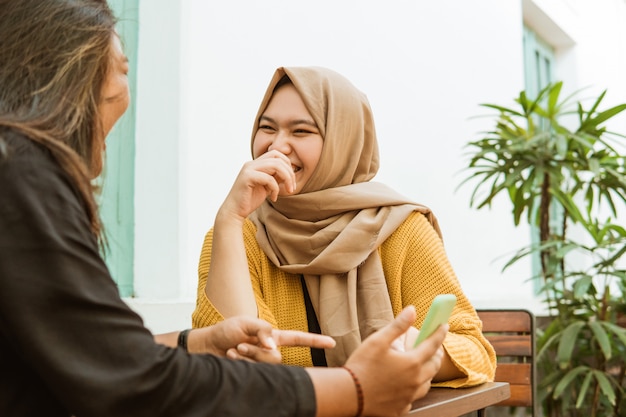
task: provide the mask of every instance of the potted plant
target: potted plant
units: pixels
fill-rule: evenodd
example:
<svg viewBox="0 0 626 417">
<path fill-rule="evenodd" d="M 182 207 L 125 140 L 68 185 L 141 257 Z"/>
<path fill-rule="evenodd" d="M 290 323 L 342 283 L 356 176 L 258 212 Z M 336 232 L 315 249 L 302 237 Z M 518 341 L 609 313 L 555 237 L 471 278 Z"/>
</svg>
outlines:
<svg viewBox="0 0 626 417">
<path fill-rule="evenodd" d="M 593 416 L 626 415 L 625 385 L 626 330 L 617 324 L 625 309 L 626 272 L 619 259 L 626 251 L 626 229 L 615 221 L 618 211 L 626 207 L 626 136 L 606 131 L 605 123 L 626 109 L 626 103 L 600 111 L 605 91 L 592 101 L 588 108 L 575 99 L 579 92 L 561 99 L 562 82 L 546 86 L 533 100 L 523 90 L 516 99 L 515 109 L 487 103 L 482 106 L 498 111 L 493 129 L 468 144 L 469 154 L 468 175 L 460 185 L 474 183 L 469 206 L 479 209 L 489 207 L 496 196 L 506 196 L 511 202 L 514 225 L 526 220 L 537 232 L 538 240 L 522 248 L 506 263 L 503 270 L 520 259 L 534 255 L 539 261 L 540 268 L 532 278 L 540 281 L 539 293 L 549 312 L 548 325 L 539 328 L 537 364 L 540 375 L 538 392 L 544 412 L 551 416 Z"/>
</svg>

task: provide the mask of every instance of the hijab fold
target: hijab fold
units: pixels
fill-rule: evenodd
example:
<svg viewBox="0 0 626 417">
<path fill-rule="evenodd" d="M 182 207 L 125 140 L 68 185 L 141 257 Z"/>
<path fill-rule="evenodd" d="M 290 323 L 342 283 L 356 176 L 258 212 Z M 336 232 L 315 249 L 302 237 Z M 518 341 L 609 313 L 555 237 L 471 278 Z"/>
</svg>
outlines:
<svg viewBox="0 0 626 417">
<path fill-rule="evenodd" d="M 323 334 L 333 337 L 337 343 L 335 349 L 325 350 L 328 366 L 341 366 L 366 337 L 394 319 L 380 257 L 377 249 L 404 221 L 414 210 L 424 214 L 441 237 L 437 219 L 427 207 L 413 202 L 383 184 L 370 181 L 376 174 L 379 163 L 378 148 L 372 114 L 367 98 L 346 79 L 336 72 L 321 67 L 293 67 L 277 69 L 260 106 L 253 131 L 253 140 L 261 116 L 270 102 L 275 87 L 282 77 L 287 75 L 299 93 L 325 141 L 318 166 L 299 194 L 281 197 L 275 203 L 267 200 L 249 217 L 257 227 L 257 241 L 272 263 L 285 272 L 304 276 L 308 291 Z"/>
</svg>

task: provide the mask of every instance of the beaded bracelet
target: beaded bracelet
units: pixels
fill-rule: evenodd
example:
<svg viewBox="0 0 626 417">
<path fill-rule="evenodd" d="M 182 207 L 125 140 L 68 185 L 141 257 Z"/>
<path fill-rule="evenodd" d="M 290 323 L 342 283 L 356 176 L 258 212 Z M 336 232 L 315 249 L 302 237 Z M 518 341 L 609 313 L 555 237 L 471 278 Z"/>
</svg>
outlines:
<svg viewBox="0 0 626 417">
<path fill-rule="evenodd" d="M 188 351 L 188 347 L 187 343 L 188 335 L 192 329 L 185 329 L 180 332 L 178 336 L 178 343 L 177 341 L 178 346 L 183 348 L 186 351 Z"/>
<path fill-rule="evenodd" d="M 352 378 L 356 389 L 357 397 L 357 411 L 354 417 L 361 417 L 363 412 L 364 404 L 364 396 L 363 392 L 362 387 L 358 379 L 352 370 L 345 366 L 342 366 L 342 368 L 348 371 Z"/>
</svg>

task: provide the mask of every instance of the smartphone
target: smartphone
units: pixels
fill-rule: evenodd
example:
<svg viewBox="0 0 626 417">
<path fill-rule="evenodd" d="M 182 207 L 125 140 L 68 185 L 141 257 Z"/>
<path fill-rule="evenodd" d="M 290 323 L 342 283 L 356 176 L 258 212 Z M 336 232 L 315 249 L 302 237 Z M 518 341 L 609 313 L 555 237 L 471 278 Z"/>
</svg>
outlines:
<svg viewBox="0 0 626 417">
<path fill-rule="evenodd" d="M 445 324 L 447 322 L 456 302 L 456 297 L 452 294 L 442 294 L 435 297 L 429 309 L 414 345 L 414 347 L 430 336 L 441 324 Z"/>
</svg>

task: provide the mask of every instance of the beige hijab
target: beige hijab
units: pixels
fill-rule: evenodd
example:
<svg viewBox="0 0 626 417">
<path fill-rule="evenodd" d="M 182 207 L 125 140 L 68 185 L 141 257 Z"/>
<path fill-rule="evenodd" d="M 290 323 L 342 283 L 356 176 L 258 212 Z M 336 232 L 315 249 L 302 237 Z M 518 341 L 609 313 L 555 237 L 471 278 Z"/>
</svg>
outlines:
<svg viewBox="0 0 626 417">
<path fill-rule="evenodd" d="M 249 217 L 257 227 L 257 240 L 269 259 L 279 268 L 289 273 L 303 275 L 323 334 L 331 336 L 338 342 L 334 349 L 326 351 L 328 366 L 340 366 L 366 337 L 392 320 L 393 314 L 380 258 L 376 250 L 414 210 L 425 214 L 436 231 L 440 233 L 436 219 L 428 208 L 410 201 L 383 184 L 370 182 L 377 172 L 379 164 L 378 148 L 373 118 L 367 98 L 345 78 L 336 72 L 320 67 L 286 67 L 277 69 L 266 92 L 256 117 L 253 138 L 258 126 L 259 119 L 268 105 L 276 85 L 283 76 L 287 75 L 299 93 L 324 138 L 323 150 L 316 170 L 298 195 L 281 197 L 274 203 L 268 200 Z"/>
</svg>

